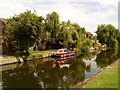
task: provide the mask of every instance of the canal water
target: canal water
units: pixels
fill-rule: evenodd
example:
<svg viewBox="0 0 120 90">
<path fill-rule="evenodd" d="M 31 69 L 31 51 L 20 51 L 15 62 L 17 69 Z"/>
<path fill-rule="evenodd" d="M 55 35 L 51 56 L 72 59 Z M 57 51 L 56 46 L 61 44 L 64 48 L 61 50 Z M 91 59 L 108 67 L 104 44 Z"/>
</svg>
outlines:
<svg viewBox="0 0 120 90">
<path fill-rule="evenodd" d="M 0 84 L 1 88 L 69 88 L 73 87 L 77 85 L 86 79 L 90 77 L 98 72 L 107 66 L 112 63 L 119 58 L 120 58 L 120 50 L 114 49 L 115 50 L 110 50 L 102 51 L 104 50 L 99 51 L 91 52 L 81 55 L 77 56 L 79 57 L 75 57 L 59 58 L 46 58 L 34 61 L 29 61 L 25 63 L 19 63 L 7 65 L 2 66 L 1 65 L 2 69 L 0 72 L 2 73 L 2 77 L 0 81 Z"/>
</svg>

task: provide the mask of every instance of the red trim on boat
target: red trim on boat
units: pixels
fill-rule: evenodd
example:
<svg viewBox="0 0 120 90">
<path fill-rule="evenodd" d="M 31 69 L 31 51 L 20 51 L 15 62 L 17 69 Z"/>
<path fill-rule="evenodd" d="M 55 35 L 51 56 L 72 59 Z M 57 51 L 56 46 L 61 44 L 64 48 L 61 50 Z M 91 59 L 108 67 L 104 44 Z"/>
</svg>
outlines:
<svg viewBox="0 0 120 90">
<path fill-rule="evenodd" d="M 70 52 L 68 53 L 56 53 L 56 55 L 64 55 L 71 54 L 75 54 L 75 52 Z"/>
</svg>

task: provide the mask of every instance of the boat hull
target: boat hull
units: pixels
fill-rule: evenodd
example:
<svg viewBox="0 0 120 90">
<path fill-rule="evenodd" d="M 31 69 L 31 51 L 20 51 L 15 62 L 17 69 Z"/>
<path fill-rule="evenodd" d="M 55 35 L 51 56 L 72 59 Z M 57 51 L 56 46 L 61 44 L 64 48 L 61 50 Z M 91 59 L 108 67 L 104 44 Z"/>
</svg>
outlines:
<svg viewBox="0 0 120 90">
<path fill-rule="evenodd" d="M 63 57 L 74 56 L 75 54 L 75 52 L 71 52 L 67 53 L 55 53 L 54 56 L 59 57 Z"/>
<path fill-rule="evenodd" d="M 75 60 L 75 56 L 71 56 L 69 57 L 57 58 L 56 61 L 68 61 Z"/>
</svg>

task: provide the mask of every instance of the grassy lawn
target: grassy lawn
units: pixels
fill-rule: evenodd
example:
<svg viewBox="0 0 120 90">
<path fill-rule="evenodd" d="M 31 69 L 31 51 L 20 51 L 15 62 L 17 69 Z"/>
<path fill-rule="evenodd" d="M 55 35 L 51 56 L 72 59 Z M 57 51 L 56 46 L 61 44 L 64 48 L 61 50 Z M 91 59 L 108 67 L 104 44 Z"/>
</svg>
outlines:
<svg viewBox="0 0 120 90">
<path fill-rule="evenodd" d="M 98 77 L 92 81 L 88 83 L 88 84 L 83 87 L 84 88 L 118 88 L 118 62 L 120 65 L 120 61 L 117 61 L 113 67 L 111 69 L 104 72 Z"/>
<path fill-rule="evenodd" d="M 30 52 L 30 54 L 35 54 L 33 55 L 37 54 L 41 54 L 42 55 L 46 53 L 53 52 L 56 50 L 54 49 L 48 49 L 50 50 L 40 51 L 36 51 L 32 50 L 28 52 Z"/>
<path fill-rule="evenodd" d="M 56 50 L 54 49 L 48 49 L 50 50 L 39 51 L 41 50 L 36 51 L 32 50 L 29 50 L 30 55 L 34 55 L 41 54 L 42 55 L 46 53 L 54 52 Z M 16 57 L 21 55 L 2 55 L 5 56 L 15 56 Z"/>
</svg>

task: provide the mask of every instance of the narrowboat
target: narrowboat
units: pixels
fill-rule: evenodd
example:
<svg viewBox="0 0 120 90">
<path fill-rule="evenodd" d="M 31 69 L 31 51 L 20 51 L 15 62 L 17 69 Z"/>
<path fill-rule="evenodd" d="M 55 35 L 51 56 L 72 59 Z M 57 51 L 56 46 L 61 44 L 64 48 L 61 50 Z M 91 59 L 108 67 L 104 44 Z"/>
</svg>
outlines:
<svg viewBox="0 0 120 90">
<path fill-rule="evenodd" d="M 64 57 L 55 59 L 55 61 L 74 61 L 76 59 L 75 56 L 71 56 L 69 57 Z"/>
<path fill-rule="evenodd" d="M 71 56 L 75 55 L 75 51 L 69 50 L 71 49 L 67 49 L 63 48 L 65 49 L 59 49 L 52 53 L 54 55 L 52 56 L 60 57 L 64 57 Z"/>
</svg>

